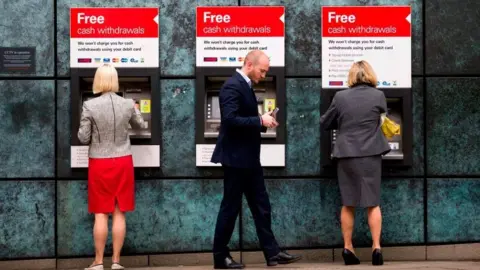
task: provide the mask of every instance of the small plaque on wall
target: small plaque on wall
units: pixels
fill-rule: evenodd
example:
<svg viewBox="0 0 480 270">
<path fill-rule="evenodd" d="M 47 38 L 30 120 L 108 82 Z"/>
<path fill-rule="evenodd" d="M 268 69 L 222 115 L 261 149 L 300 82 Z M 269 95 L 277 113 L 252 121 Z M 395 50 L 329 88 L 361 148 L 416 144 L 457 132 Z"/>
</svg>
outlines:
<svg viewBox="0 0 480 270">
<path fill-rule="evenodd" d="M 36 47 L 0 47 L 0 73 L 17 73 L 28 74 L 36 72 L 36 65 L 35 67 L 36 59 Z"/>
</svg>

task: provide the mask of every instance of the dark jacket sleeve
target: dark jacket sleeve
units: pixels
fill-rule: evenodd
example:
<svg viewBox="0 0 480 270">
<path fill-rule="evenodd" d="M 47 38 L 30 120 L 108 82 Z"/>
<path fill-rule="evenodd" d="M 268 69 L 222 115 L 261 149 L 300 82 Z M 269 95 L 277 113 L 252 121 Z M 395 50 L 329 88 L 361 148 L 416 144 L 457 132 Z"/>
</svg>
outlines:
<svg viewBox="0 0 480 270">
<path fill-rule="evenodd" d="M 380 102 L 380 113 L 387 113 L 387 104 L 385 95 L 382 91 L 381 93 Z"/>
<path fill-rule="evenodd" d="M 225 85 L 220 92 L 219 97 L 220 104 L 222 111 L 222 122 L 228 127 L 257 127 L 260 132 L 261 126 L 261 121 L 259 116 L 242 117 L 237 114 L 239 114 L 240 100 L 240 93 L 238 89 L 236 89 L 235 85 L 229 84 L 231 85 Z"/>
<path fill-rule="evenodd" d="M 336 105 L 336 95 L 335 95 L 330 106 L 326 112 L 322 115 L 320 119 L 320 123 L 323 129 L 325 130 L 329 130 L 336 129 L 338 128 L 337 124 L 338 112 Z"/>
</svg>

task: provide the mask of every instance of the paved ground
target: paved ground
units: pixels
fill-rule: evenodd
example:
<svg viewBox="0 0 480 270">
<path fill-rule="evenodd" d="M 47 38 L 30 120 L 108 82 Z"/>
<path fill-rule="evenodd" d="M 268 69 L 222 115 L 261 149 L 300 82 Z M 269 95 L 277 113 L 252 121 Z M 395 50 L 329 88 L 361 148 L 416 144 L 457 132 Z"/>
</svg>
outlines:
<svg viewBox="0 0 480 270">
<path fill-rule="evenodd" d="M 384 269 L 407 270 L 413 269 L 444 270 L 480 270 L 480 261 L 454 261 L 456 262 L 448 261 L 443 262 L 435 261 L 436 262 L 428 261 L 423 262 L 387 262 L 382 266 L 373 266 L 369 263 L 365 263 L 355 266 L 346 266 L 340 263 L 300 263 L 287 266 L 267 267 L 263 264 L 251 265 L 247 265 L 246 269 L 267 269 L 271 270 L 300 269 L 328 270 L 332 269 L 336 270 L 355 269 L 361 270 L 362 269 L 377 270 Z M 133 268 L 128 268 L 128 270 L 170 270 L 177 269 L 196 270 L 213 269 L 213 266 L 193 266 L 183 267 L 180 266 L 176 267 L 155 267 Z"/>
</svg>

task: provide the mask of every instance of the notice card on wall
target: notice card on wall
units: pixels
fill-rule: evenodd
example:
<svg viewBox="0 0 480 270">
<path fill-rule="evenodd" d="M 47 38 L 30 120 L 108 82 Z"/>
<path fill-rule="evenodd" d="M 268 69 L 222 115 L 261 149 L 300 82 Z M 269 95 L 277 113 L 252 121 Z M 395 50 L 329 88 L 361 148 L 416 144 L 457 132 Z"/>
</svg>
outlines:
<svg viewBox="0 0 480 270">
<path fill-rule="evenodd" d="M 0 47 L 0 73 L 5 73 L 9 74 L 14 73 L 28 74 L 36 72 L 36 47 Z"/>
</svg>

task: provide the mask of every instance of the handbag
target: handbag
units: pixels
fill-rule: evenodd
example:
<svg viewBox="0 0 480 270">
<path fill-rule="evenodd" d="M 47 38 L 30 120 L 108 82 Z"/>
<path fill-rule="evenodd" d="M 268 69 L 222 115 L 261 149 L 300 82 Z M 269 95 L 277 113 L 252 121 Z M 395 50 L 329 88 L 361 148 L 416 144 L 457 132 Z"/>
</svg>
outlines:
<svg viewBox="0 0 480 270">
<path fill-rule="evenodd" d="M 385 115 L 386 114 L 382 114 L 381 117 L 382 125 L 381 123 L 381 128 L 383 133 L 387 139 L 389 139 L 396 135 L 400 135 L 401 133 L 400 125 L 396 123 Z"/>
</svg>

